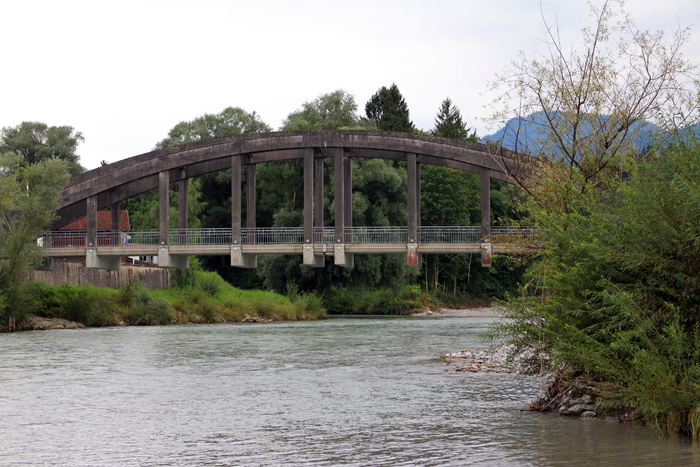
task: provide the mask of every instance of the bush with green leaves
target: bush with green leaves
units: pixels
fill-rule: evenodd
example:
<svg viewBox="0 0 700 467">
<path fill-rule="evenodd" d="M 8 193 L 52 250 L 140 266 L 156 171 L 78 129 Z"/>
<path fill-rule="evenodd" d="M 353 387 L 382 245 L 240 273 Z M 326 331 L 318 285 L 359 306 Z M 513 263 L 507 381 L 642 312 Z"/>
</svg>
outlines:
<svg viewBox="0 0 700 467">
<path fill-rule="evenodd" d="M 126 324 L 137 325 L 161 325 L 172 324 L 174 320 L 174 316 L 172 312 L 170 302 L 161 298 L 154 298 L 141 282 L 134 281 L 121 288 L 115 296 L 115 300 L 124 307 L 123 317 Z"/>
<path fill-rule="evenodd" d="M 87 326 L 104 326 L 117 324 L 118 306 L 112 298 L 112 292 L 108 289 L 89 286 L 73 286 L 65 284 L 61 286 L 53 287 L 38 283 L 27 283 L 20 290 L 18 294 L 26 312 L 48 318 L 59 318 L 81 323 Z"/>
<path fill-rule="evenodd" d="M 663 432 L 684 433 L 700 439 L 700 240 L 700 146 L 683 141 L 664 150 L 660 156 L 638 166 L 628 168 L 623 179 L 608 179 L 606 190 L 592 190 L 579 198 L 577 208 L 559 212 L 549 211 L 539 216 L 548 244 L 539 261 L 530 272 L 530 280 L 523 297 L 510 303 L 510 319 L 501 324 L 499 331 L 520 349 L 527 347 L 547 353 L 553 366 L 573 368 L 590 379 L 609 383 L 611 390 L 600 394 L 602 398 L 615 398 L 618 404 L 631 407 Z M 536 370 L 542 362 L 532 361 Z"/>
</svg>

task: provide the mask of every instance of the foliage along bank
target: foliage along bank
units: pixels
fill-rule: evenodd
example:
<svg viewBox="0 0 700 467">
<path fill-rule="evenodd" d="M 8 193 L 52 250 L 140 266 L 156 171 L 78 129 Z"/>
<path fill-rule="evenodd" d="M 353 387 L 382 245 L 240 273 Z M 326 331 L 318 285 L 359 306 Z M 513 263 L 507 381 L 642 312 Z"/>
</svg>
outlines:
<svg viewBox="0 0 700 467">
<path fill-rule="evenodd" d="M 166 289 L 149 291 L 136 281 L 118 289 L 90 286 L 73 286 L 69 285 L 51 286 L 34 282 L 26 283 L 18 289 L 16 298 L 18 306 L 14 311 L 15 329 L 31 329 L 31 316 L 53 319 L 62 319 L 77 322 L 89 327 L 131 325 L 160 325 L 194 323 L 255 322 L 287 320 L 288 321 L 322 319 L 327 316 L 319 297 L 313 294 L 297 294 L 291 298 L 272 292 L 239 290 L 226 282 L 217 273 L 185 270 L 174 274 L 174 285 Z M 4 322 L 0 329 L 7 330 Z"/>
</svg>

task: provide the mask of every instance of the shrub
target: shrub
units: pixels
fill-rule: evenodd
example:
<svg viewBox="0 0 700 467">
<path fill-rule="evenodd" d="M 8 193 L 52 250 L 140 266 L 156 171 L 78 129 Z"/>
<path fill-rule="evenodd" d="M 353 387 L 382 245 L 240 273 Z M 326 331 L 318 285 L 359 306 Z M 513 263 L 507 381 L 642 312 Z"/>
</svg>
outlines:
<svg viewBox="0 0 700 467">
<path fill-rule="evenodd" d="M 144 302 L 149 299 L 149 295 L 148 291 L 143 284 L 137 281 L 133 281 L 120 288 L 118 293 L 116 294 L 115 298 L 118 303 L 126 307 L 129 307 L 138 302 Z"/>
<path fill-rule="evenodd" d="M 171 286 L 178 289 L 183 290 L 191 288 L 195 286 L 196 276 L 196 271 L 192 268 L 188 268 L 186 269 L 175 269 L 171 274 L 170 278 L 170 282 Z"/>
<path fill-rule="evenodd" d="M 39 293 L 46 301 L 43 306 L 38 304 L 33 307 L 38 311 L 44 308 L 44 315 L 79 322 L 87 326 L 103 326 L 116 324 L 115 316 L 117 311 L 116 305 L 112 300 L 107 289 L 89 286 L 72 286 L 65 284 L 55 289 L 53 293 L 34 288 L 33 293 Z"/>
<path fill-rule="evenodd" d="M 196 287 L 201 290 L 210 297 L 215 297 L 222 291 L 227 284 L 225 282 L 216 272 L 200 272 L 196 274 Z"/>
<path fill-rule="evenodd" d="M 153 299 L 149 297 L 149 300 L 140 301 L 135 303 L 128 308 L 125 316 L 125 320 L 128 324 L 137 325 L 164 325 L 172 323 L 174 316 L 170 307 L 170 303 L 163 299 Z"/>
</svg>

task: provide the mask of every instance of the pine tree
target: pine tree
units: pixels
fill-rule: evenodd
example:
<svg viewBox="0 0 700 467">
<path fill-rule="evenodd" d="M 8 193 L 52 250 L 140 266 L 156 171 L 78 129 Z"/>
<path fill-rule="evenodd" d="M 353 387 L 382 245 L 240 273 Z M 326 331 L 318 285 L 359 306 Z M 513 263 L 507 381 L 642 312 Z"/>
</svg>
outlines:
<svg viewBox="0 0 700 467">
<path fill-rule="evenodd" d="M 455 107 L 450 99 L 446 98 L 442 103 L 441 107 L 435 121 L 435 127 L 432 131 L 433 135 L 462 140 L 466 140 L 474 142 L 478 141 L 475 131 L 468 129 L 463 121 L 459 110 Z"/>
<path fill-rule="evenodd" d="M 410 119 L 408 107 L 395 82 L 390 88 L 383 87 L 379 89 L 366 104 L 365 111 L 368 119 L 375 122 L 377 129 L 384 131 L 413 132 L 416 129 Z"/>
</svg>

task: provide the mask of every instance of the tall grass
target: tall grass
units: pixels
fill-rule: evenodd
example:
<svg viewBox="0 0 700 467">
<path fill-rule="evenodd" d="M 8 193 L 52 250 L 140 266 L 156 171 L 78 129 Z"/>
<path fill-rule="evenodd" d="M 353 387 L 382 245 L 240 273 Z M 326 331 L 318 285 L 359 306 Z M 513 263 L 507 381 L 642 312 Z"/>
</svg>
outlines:
<svg viewBox="0 0 700 467">
<path fill-rule="evenodd" d="M 244 291 L 227 284 L 217 273 L 200 271 L 189 271 L 179 274 L 174 286 L 163 290 L 147 290 L 141 283 L 133 282 L 119 289 L 113 289 L 91 286 L 50 286 L 39 283 L 27 283 L 20 292 L 27 313 L 48 318 L 59 318 L 79 322 L 88 326 L 136 325 L 161 325 L 187 323 L 207 323 L 240 322 L 251 320 L 299 320 L 324 319 L 327 315 L 318 296 L 302 294 L 295 296 L 293 301 L 280 294 L 264 291 Z"/>
</svg>

